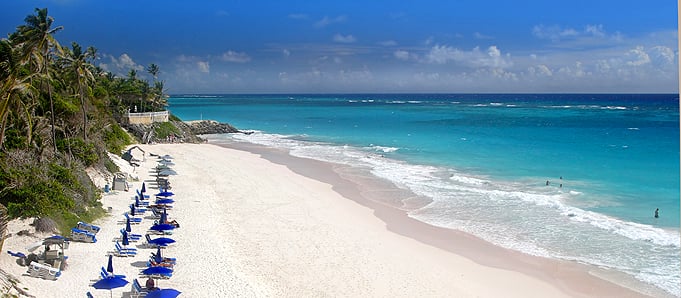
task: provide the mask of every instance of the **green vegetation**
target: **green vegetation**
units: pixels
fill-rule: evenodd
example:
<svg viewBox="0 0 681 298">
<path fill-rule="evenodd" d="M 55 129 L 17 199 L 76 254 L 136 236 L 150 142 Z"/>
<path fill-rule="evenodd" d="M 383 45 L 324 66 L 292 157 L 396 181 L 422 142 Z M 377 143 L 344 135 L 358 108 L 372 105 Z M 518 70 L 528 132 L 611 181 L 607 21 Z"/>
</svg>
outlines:
<svg viewBox="0 0 681 298">
<path fill-rule="evenodd" d="M 118 77 L 94 65 L 98 50 L 93 47 L 84 48 L 74 41 L 68 46 L 61 46 L 55 37 L 63 28 L 55 25 L 46 8 L 37 10 L 25 18 L 25 24 L 21 25 L 5 39 L 0 39 L 0 210 L 5 206 L 9 219 L 20 217 L 48 217 L 56 221 L 63 233 L 67 232 L 78 220 L 91 221 L 104 213 L 100 201 L 100 192 L 87 176 L 85 169 L 89 167 L 116 172 L 118 167 L 108 158 L 107 152 L 118 154 L 134 139 L 119 126 L 120 118 L 135 106 L 144 111 L 161 111 L 166 105 L 163 81 L 158 81 L 159 65 L 151 64 L 147 69 L 153 78 L 152 83 L 138 78 L 136 70 L 131 70 L 126 77 Z M 177 132 L 177 128 L 163 124 L 158 126 L 156 134 L 165 136 Z"/>
<path fill-rule="evenodd" d="M 158 123 L 154 123 L 154 131 L 155 135 L 159 138 L 165 138 L 171 135 L 179 135 L 182 133 L 181 132 L 175 125 L 170 122 L 162 122 Z"/>
</svg>

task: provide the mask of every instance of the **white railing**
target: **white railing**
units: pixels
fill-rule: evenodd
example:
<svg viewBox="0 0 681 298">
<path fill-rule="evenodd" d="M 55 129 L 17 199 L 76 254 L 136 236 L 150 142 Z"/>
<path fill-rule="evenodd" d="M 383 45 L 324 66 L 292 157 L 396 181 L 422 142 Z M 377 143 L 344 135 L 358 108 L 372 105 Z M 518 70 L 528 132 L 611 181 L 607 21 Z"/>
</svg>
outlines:
<svg viewBox="0 0 681 298">
<path fill-rule="evenodd" d="M 169 118 L 169 111 L 162 111 L 160 112 L 155 112 L 133 113 L 128 112 L 125 116 L 127 119 L 128 124 L 150 124 L 156 122 L 168 122 Z"/>
</svg>

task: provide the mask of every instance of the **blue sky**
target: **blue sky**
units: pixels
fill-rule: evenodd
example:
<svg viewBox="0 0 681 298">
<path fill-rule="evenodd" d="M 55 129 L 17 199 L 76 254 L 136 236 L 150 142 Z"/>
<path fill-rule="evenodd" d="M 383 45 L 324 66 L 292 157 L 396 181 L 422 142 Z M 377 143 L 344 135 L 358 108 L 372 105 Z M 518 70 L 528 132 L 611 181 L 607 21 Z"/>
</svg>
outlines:
<svg viewBox="0 0 681 298">
<path fill-rule="evenodd" d="M 49 13 L 63 29 L 54 36 L 65 46 L 75 41 L 84 46 L 96 46 L 100 55 L 97 64 L 109 71 L 125 76 L 130 69 L 137 69 L 140 74 L 149 63 L 158 63 L 169 93 L 253 93 L 424 92 L 678 92 L 677 2 L 673 1 L 583 0 L 564 1 L 526 0 L 512 1 L 490 0 L 437 1 L 433 0 L 409 1 L 237 1 L 119 0 L 115 1 L 62 0 L 4 0 L 0 5 L 0 29 L 7 33 L 13 32 L 36 7 L 48 7 Z"/>
</svg>

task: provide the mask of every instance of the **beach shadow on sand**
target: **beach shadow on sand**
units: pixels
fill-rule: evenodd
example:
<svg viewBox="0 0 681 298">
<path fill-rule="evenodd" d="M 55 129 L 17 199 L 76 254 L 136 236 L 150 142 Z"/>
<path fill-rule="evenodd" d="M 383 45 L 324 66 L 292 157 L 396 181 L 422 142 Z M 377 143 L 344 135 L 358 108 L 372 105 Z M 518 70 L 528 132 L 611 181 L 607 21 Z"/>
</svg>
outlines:
<svg viewBox="0 0 681 298">
<path fill-rule="evenodd" d="M 146 268 L 148 267 L 147 262 L 143 261 L 135 261 L 137 262 L 132 262 L 131 265 L 135 267 L 142 268 Z"/>
</svg>

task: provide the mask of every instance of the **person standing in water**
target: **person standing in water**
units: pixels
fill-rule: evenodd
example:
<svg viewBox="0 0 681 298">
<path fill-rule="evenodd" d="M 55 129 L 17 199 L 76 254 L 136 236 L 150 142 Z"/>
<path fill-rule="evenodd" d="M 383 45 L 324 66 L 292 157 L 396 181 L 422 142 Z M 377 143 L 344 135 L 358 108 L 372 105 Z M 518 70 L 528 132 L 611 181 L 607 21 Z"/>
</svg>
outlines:
<svg viewBox="0 0 681 298">
<path fill-rule="evenodd" d="M 659 218 L 659 208 L 656 208 L 654 215 L 655 218 Z"/>
</svg>

